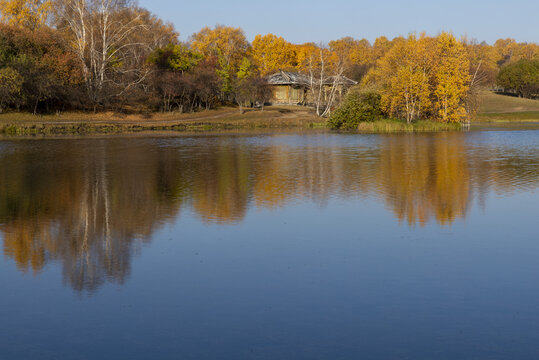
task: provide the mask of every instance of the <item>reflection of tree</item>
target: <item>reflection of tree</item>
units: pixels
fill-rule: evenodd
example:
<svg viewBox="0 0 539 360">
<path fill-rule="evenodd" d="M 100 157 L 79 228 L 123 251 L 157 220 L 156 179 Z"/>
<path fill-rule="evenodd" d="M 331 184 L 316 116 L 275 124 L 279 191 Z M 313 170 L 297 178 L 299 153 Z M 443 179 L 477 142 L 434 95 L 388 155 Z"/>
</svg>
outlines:
<svg viewBox="0 0 539 360">
<path fill-rule="evenodd" d="M 248 197 L 250 190 L 250 163 L 248 151 L 240 146 L 228 147 L 226 143 L 221 144 L 217 138 L 216 143 L 211 146 L 211 150 L 198 155 L 191 166 L 197 170 L 193 182 L 193 205 L 195 210 L 205 221 L 214 221 L 219 223 L 228 222 L 237 222 L 244 217 L 247 207 Z"/>
<path fill-rule="evenodd" d="M 95 149 L 85 148 L 77 155 L 63 152 L 58 159 L 47 158 L 44 154 L 21 151 L 14 156 L 0 157 L 2 185 L 0 189 L 0 207 L 1 221 L 7 219 L 1 229 L 4 235 L 4 253 L 15 259 L 18 267 L 24 270 L 31 269 L 38 271 L 50 260 L 58 260 L 63 263 L 64 279 L 77 290 L 94 290 L 106 280 L 122 283 L 130 270 L 130 257 L 137 240 L 143 241 L 149 238 L 154 229 L 163 219 L 175 217 L 178 207 L 174 202 L 177 197 L 159 194 L 163 190 L 178 188 L 169 182 L 178 180 L 163 166 L 160 158 L 167 154 L 155 154 L 147 148 L 132 149 L 128 152 L 117 151 L 116 147 L 103 143 Z M 6 164 L 13 164 L 16 171 L 5 172 Z"/>
<path fill-rule="evenodd" d="M 461 134 L 438 134 L 434 135 L 390 135 L 377 137 L 378 145 L 335 147 L 316 145 L 294 146 L 269 141 L 254 145 L 231 137 L 203 137 L 190 145 L 172 142 L 163 146 L 141 139 L 80 140 L 76 142 L 38 142 L 38 147 L 25 143 L 11 143 L 11 151 L 0 153 L 0 228 L 5 255 L 13 259 L 22 271 L 40 271 L 50 260 L 62 263 L 65 281 L 77 290 L 91 291 L 108 281 L 122 283 L 129 274 L 132 253 L 141 242 L 147 241 L 159 225 L 174 220 L 182 207 L 190 207 L 204 222 L 237 223 L 243 219 L 249 207 L 276 208 L 298 200 L 309 200 L 322 205 L 333 197 L 352 198 L 367 196 L 382 198 L 400 221 L 423 225 L 433 218 L 445 225 L 465 216 L 474 194 L 483 202 L 488 189 L 506 193 L 515 189 L 537 187 L 539 183 L 539 151 L 535 148 L 500 150 L 469 145 Z"/>
<path fill-rule="evenodd" d="M 407 220 L 409 224 L 419 223 L 424 225 L 432 215 L 442 224 L 449 224 L 459 217 L 464 217 L 468 205 L 470 193 L 470 184 L 469 165 L 467 161 L 463 137 L 456 134 L 438 134 L 426 137 L 414 135 L 404 135 L 396 140 L 391 136 L 385 137 L 380 156 L 378 175 L 379 188 L 399 220 Z"/>
</svg>

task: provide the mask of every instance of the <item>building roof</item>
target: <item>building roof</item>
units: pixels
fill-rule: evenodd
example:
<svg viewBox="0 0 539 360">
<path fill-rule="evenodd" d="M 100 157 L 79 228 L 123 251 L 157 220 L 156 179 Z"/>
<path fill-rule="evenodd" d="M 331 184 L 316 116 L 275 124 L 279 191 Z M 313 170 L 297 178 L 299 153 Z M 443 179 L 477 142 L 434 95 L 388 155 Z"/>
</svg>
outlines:
<svg viewBox="0 0 539 360">
<path fill-rule="evenodd" d="M 309 77 L 303 74 L 294 72 L 282 71 L 282 70 L 278 72 L 269 76 L 268 76 L 267 80 L 270 85 L 287 85 L 306 86 L 310 86 L 311 82 Z M 337 85 L 346 85 L 351 86 L 357 84 L 357 82 L 342 75 L 337 79 Z M 324 85 L 333 85 L 335 81 L 336 77 L 334 76 L 330 76 L 324 79 Z M 314 83 L 319 83 L 316 79 Z"/>
<path fill-rule="evenodd" d="M 268 76 L 267 80 L 270 85 L 310 85 L 310 81 L 308 77 L 302 74 L 298 73 L 283 71 L 282 70 L 277 73 Z"/>
</svg>

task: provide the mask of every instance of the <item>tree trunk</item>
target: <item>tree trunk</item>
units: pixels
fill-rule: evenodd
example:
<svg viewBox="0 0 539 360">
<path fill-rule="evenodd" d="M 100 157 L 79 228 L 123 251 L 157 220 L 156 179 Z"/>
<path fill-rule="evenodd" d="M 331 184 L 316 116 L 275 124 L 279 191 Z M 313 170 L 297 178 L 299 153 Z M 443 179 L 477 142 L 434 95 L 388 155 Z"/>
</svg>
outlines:
<svg viewBox="0 0 539 360">
<path fill-rule="evenodd" d="M 38 98 L 35 103 L 33 113 L 33 115 L 37 115 L 37 109 L 39 102 L 39 98 Z"/>
</svg>

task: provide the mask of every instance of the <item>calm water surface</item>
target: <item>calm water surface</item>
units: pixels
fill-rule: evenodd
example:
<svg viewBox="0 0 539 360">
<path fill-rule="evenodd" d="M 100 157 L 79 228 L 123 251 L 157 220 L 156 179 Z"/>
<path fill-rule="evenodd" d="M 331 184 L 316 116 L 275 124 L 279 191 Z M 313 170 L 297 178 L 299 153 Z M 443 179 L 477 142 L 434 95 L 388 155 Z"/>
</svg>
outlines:
<svg viewBox="0 0 539 360">
<path fill-rule="evenodd" d="M 501 131 L 418 135 L 356 135 L 313 133 L 52 139 L 0 140 L 0 247 L 0 359 L 539 359 L 539 130 Z"/>
</svg>

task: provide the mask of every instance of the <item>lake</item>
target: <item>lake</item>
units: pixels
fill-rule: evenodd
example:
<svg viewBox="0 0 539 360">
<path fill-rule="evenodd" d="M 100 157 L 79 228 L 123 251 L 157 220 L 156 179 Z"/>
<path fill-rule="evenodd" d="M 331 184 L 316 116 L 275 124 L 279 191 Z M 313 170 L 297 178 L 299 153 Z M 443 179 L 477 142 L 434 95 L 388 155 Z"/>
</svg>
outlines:
<svg viewBox="0 0 539 360">
<path fill-rule="evenodd" d="M 499 130 L 427 134 L 366 135 L 311 132 L 120 136 L 88 138 L 0 139 L 0 314 L 0 359 L 495 359 L 539 359 L 539 130 Z"/>
</svg>

